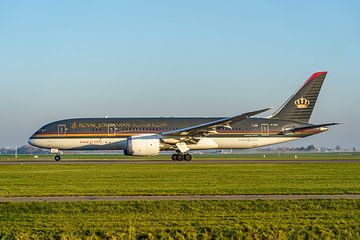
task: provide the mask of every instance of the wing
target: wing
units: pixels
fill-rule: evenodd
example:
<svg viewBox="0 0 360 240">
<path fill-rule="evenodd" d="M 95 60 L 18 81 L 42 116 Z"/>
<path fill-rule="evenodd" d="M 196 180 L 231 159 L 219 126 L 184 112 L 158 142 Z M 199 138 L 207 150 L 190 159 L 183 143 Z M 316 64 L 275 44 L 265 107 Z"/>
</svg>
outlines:
<svg viewBox="0 0 360 240">
<path fill-rule="evenodd" d="M 230 128 L 231 130 L 231 124 L 242 121 L 250 117 L 261 113 L 267 111 L 272 108 L 267 108 L 265 109 L 259 110 L 238 115 L 231 117 L 225 118 L 210 122 L 185 128 L 175 130 L 161 133 L 162 136 L 191 136 L 198 135 L 196 136 L 206 135 L 210 133 L 216 133 L 216 129 L 220 127 L 226 128 Z"/>
</svg>

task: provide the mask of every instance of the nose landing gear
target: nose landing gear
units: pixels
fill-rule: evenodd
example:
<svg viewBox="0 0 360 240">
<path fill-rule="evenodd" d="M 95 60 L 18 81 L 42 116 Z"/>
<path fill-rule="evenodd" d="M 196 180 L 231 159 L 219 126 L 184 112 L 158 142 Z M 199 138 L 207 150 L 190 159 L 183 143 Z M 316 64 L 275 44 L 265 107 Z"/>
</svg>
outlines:
<svg viewBox="0 0 360 240">
<path fill-rule="evenodd" d="M 53 154 L 57 154 L 54 156 L 54 160 L 56 161 L 60 161 L 61 159 L 60 153 L 62 153 L 58 150 L 60 149 L 51 149 L 51 153 Z"/>
<path fill-rule="evenodd" d="M 54 158 L 55 160 L 56 161 L 60 161 L 61 159 L 61 157 L 58 153 L 57 156 L 56 154 Z"/>
</svg>

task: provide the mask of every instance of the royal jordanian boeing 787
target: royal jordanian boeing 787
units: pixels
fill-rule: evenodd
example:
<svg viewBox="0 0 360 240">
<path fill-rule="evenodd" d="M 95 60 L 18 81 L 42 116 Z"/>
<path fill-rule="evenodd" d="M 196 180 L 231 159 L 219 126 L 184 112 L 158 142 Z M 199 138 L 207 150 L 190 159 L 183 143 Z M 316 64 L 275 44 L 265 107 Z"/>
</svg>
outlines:
<svg viewBox="0 0 360 240">
<path fill-rule="evenodd" d="M 309 120 L 313 110 L 327 72 L 316 72 L 300 88 L 294 95 L 293 95 L 271 116 L 263 118 L 256 118 L 252 116 L 265 112 L 268 108 L 242 114 L 231 117 L 201 118 L 197 117 L 185 118 L 178 118 L 174 117 L 166 118 L 81 118 L 62 120 L 50 123 L 42 127 L 30 137 L 29 142 L 33 146 L 50 149 L 52 153 L 56 153 L 55 160 L 60 161 L 60 150 L 124 150 L 124 155 L 141 156 L 156 155 L 165 150 L 172 150 L 177 153 L 172 155 L 172 160 L 192 160 L 189 150 L 224 149 L 246 149 L 286 142 L 323 132 L 328 130 L 327 126 L 334 125 L 338 123 L 310 124 Z"/>
</svg>

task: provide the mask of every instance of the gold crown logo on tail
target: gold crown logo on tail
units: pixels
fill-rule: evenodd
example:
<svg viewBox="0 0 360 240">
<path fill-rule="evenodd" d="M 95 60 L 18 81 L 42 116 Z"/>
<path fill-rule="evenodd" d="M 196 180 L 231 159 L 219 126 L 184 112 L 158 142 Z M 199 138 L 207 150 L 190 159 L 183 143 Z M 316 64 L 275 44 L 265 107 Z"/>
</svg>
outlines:
<svg viewBox="0 0 360 240">
<path fill-rule="evenodd" d="M 308 107 L 310 103 L 310 101 L 303 97 L 302 97 L 298 99 L 294 102 L 297 108 L 303 109 L 308 108 Z"/>
</svg>

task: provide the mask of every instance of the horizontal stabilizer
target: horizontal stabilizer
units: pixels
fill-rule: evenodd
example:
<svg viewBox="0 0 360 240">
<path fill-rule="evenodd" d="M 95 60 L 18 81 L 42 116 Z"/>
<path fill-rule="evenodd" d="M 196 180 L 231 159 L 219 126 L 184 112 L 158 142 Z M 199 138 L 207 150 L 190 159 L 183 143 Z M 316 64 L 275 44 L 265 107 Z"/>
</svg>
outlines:
<svg viewBox="0 0 360 240">
<path fill-rule="evenodd" d="M 286 129 L 286 130 L 280 133 L 280 134 L 284 134 L 293 133 L 300 131 L 313 129 L 325 127 L 341 124 L 342 123 L 324 123 L 326 124 L 311 125 L 300 127 Z"/>
</svg>

